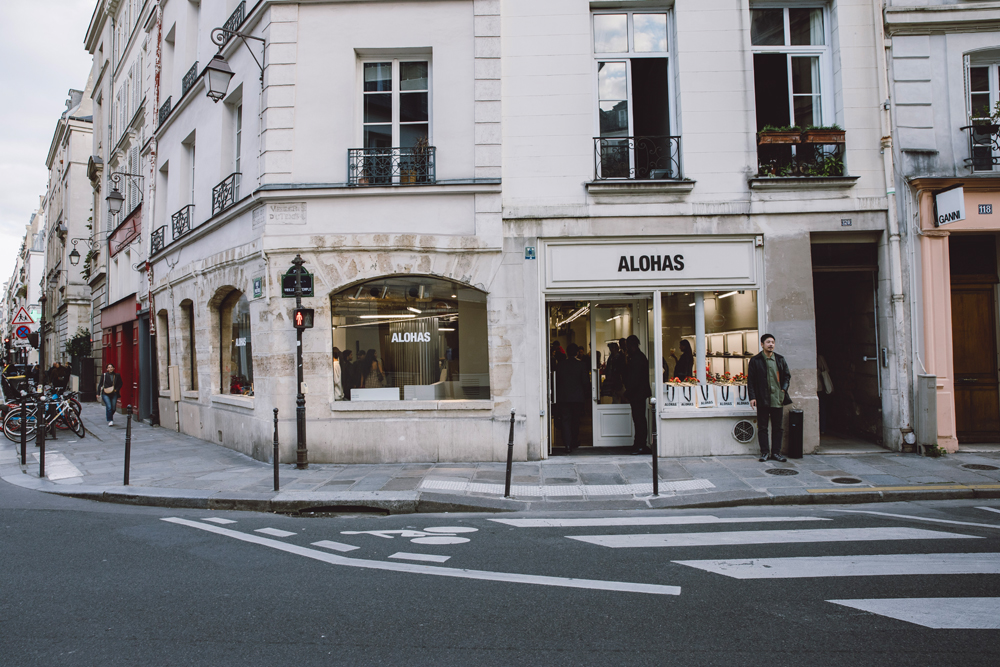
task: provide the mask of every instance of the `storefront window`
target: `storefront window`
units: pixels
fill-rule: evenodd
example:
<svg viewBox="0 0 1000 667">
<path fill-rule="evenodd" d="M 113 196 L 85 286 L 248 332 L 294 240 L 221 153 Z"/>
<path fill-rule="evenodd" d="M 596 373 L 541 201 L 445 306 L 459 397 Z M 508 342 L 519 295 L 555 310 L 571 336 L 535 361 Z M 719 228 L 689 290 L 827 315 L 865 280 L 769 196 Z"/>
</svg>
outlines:
<svg viewBox="0 0 1000 667">
<path fill-rule="evenodd" d="M 745 387 L 749 359 L 759 351 L 758 308 L 757 292 L 753 290 L 727 290 L 707 292 L 674 292 L 661 294 L 663 349 L 665 354 L 663 375 L 668 407 L 675 405 L 670 387 L 692 387 L 697 385 L 723 387 Z M 728 392 L 723 392 L 723 398 L 716 400 L 716 393 L 706 389 L 702 398 L 697 400 L 693 393 L 689 399 L 691 406 L 705 407 L 718 405 L 740 407 L 737 399 L 742 394 L 738 391 L 734 400 Z"/>
<path fill-rule="evenodd" d="M 228 358 L 224 357 L 222 361 L 222 389 L 223 393 L 253 396 L 253 378 L 251 332 L 249 303 L 245 295 L 239 294 L 237 299 L 235 293 L 223 303 L 221 310 L 223 339 L 221 349 L 229 351 Z"/>
<path fill-rule="evenodd" d="M 331 298 L 333 346 L 341 350 L 340 359 L 345 400 L 465 400 L 490 398 L 486 294 L 478 290 L 437 278 L 405 276 L 375 280 L 342 291 Z"/>
</svg>

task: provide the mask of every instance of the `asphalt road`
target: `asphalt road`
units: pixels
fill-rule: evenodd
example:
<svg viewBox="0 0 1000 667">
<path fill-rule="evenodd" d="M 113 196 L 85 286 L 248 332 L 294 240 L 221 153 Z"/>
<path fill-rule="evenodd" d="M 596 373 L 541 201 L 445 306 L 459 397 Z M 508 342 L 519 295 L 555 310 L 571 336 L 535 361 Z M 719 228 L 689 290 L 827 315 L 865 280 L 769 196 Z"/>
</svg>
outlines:
<svg viewBox="0 0 1000 667">
<path fill-rule="evenodd" d="M 1000 500 L 657 512 L 525 515 L 497 514 L 308 517 L 118 506 L 51 496 L 0 484 L 0 661 L 6 665 L 656 665 L 996 665 L 1000 600 Z M 523 525 L 522 519 L 575 519 L 577 525 Z"/>
</svg>

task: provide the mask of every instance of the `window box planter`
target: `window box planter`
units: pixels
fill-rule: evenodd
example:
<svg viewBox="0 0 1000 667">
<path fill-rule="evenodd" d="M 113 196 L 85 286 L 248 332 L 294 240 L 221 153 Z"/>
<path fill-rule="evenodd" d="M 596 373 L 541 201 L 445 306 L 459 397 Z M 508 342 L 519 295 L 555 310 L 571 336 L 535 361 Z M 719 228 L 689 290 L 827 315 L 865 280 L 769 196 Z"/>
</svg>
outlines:
<svg viewBox="0 0 1000 667">
<path fill-rule="evenodd" d="M 841 144 L 845 143 L 846 132 L 844 130 L 826 129 L 810 129 L 803 132 L 801 136 L 802 143 L 811 144 Z"/>
<path fill-rule="evenodd" d="M 771 130 L 758 132 L 758 145 L 777 144 L 797 144 L 801 142 L 802 138 L 802 133 L 798 130 L 784 130 L 780 131 Z"/>
</svg>

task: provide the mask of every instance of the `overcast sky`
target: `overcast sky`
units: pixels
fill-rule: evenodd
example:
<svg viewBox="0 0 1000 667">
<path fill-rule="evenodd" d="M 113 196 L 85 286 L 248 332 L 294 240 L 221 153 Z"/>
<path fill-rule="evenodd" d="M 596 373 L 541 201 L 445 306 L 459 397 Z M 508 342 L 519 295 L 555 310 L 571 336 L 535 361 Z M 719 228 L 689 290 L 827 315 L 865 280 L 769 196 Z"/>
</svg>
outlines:
<svg viewBox="0 0 1000 667">
<path fill-rule="evenodd" d="M 98 0 L 0 0 L 0 24 L 3 36 L 0 40 L 0 158 L 0 284 L 10 279 L 27 223 L 45 191 L 47 176 L 45 161 L 58 118 L 65 109 L 68 89 L 85 89 L 91 66 L 91 58 L 83 46 L 90 18 Z"/>
</svg>

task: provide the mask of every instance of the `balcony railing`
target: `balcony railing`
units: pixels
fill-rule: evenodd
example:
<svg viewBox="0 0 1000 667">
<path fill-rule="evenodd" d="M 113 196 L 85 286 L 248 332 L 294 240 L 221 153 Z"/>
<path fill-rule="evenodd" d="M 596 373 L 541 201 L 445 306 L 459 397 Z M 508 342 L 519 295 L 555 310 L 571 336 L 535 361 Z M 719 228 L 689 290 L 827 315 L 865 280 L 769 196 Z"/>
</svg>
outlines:
<svg viewBox="0 0 1000 667">
<path fill-rule="evenodd" d="M 348 184 L 354 186 L 377 186 L 431 184 L 436 183 L 436 148 L 432 146 L 403 148 L 398 147 L 349 149 L 348 162 Z"/>
<path fill-rule="evenodd" d="M 843 130 L 838 133 L 828 136 L 808 137 L 808 133 L 780 132 L 778 139 L 758 137 L 758 178 L 779 177 L 845 177 Z"/>
<path fill-rule="evenodd" d="M 182 79 L 182 96 L 186 94 L 189 89 L 193 86 L 198 77 L 198 61 L 195 62 Z"/>
<path fill-rule="evenodd" d="M 164 248 L 166 244 L 165 241 L 166 226 L 164 225 L 153 231 L 151 235 L 151 254 L 155 254 Z"/>
<path fill-rule="evenodd" d="M 236 31 L 245 19 L 245 0 L 240 2 L 223 26 L 225 30 L 232 32 Z M 227 43 L 232 36 L 228 31 L 224 36 L 223 46 Z"/>
<path fill-rule="evenodd" d="M 235 204 L 239 199 L 239 192 L 241 173 L 233 173 L 213 188 L 213 206 L 212 215 L 214 216 L 222 212 Z"/>
<path fill-rule="evenodd" d="M 172 224 L 172 232 L 173 240 L 177 240 L 191 231 L 194 206 L 193 204 L 189 204 L 178 211 L 171 216 Z"/>
<path fill-rule="evenodd" d="M 977 123 L 973 125 L 959 128 L 969 133 L 969 151 L 970 157 L 965 159 L 966 165 L 971 166 L 973 171 L 993 171 L 1000 163 L 1000 124 L 986 123 Z"/>
<path fill-rule="evenodd" d="M 617 179 L 638 180 L 678 180 L 682 178 L 680 166 L 680 136 L 623 136 L 621 137 L 600 137 L 594 138 L 597 180 Z"/>
<path fill-rule="evenodd" d="M 169 96 L 164 103 L 160 106 L 158 113 L 158 126 L 162 125 L 167 118 L 170 114 L 172 110 L 172 100 Z"/>
</svg>

